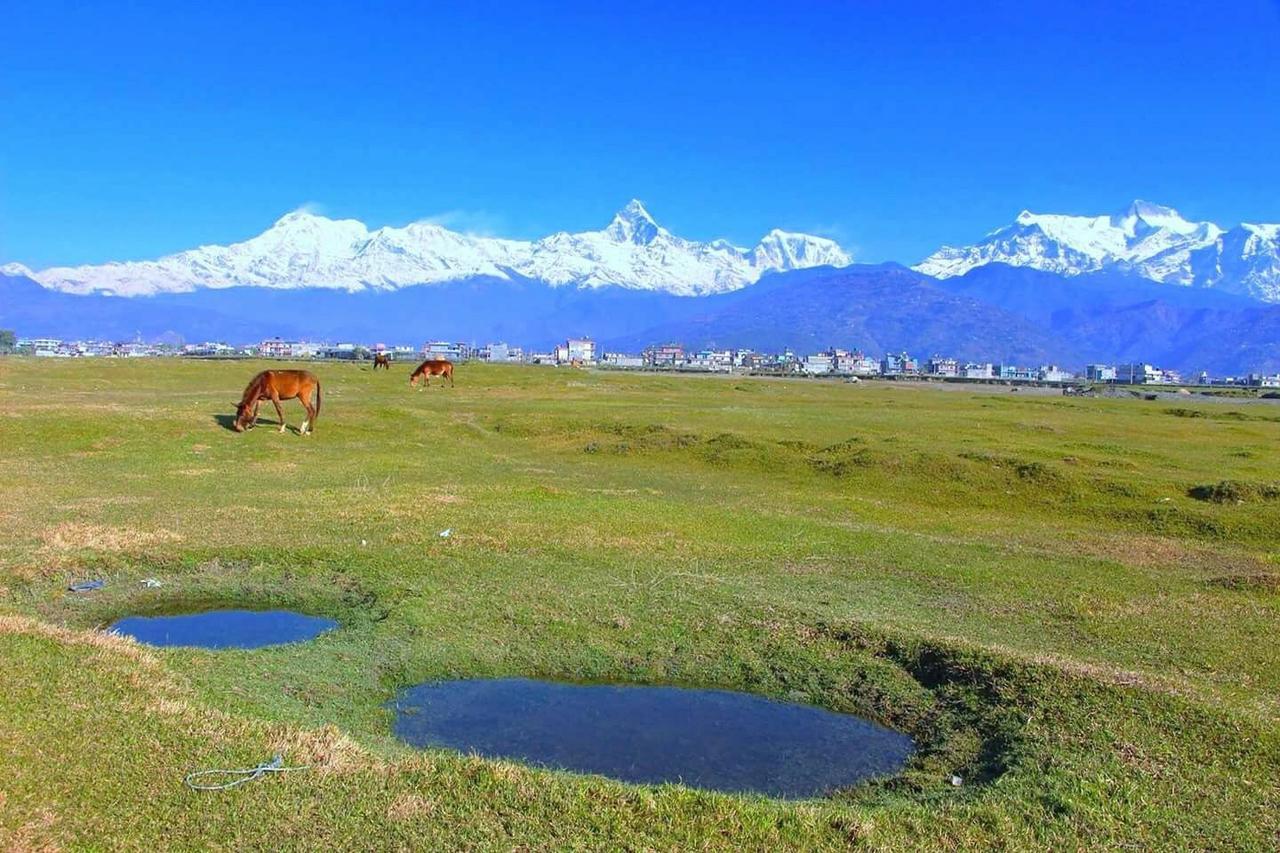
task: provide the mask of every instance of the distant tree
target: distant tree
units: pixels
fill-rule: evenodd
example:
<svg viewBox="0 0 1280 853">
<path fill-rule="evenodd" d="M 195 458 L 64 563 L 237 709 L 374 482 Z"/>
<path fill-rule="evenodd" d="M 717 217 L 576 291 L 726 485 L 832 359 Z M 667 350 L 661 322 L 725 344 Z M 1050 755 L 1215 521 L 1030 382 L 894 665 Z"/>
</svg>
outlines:
<svg viewBox="0 0 1280 853">
<path fill-rule="evenodd" d="M 16 336 L 14 330 L 0 329 L 0 353 L 12 353 L 16 348 Z"/>
</svg>

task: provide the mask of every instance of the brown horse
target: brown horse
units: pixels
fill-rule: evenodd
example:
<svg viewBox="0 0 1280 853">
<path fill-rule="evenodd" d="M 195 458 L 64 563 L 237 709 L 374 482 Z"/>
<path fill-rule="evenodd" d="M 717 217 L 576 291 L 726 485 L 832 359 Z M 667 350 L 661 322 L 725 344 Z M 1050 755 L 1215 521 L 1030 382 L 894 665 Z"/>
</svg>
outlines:
<svg viewBox="0 0 1280 853">
<path fill-rule="evenodd" d="M 450 387 L 454 386 L 452 362 L 444 359 L 437 359 L 431 358 L 421 363 L 412 373 L 409 382 L 411 387 L 416 386 L 418 379 L 423 379 L 423 389 L 429 386 L 429 377 L 434 376 L 440 376 L 450 382 Z"/>
<path fill-rule="evenodd" d="M 233 427 L 239 433 L 256 425 L 260 403 L 264 398 L 272 400 L 280 420 L 280 433 L 285 433 L 286 427 L 280 401 L 296 398 L 301 402 L 307 412 L 307 419 L 303 421 L 299 435 L 309 435 L 321 409 L 321 388 L 317 377 L 308 370 L 267 370 L 259 373 L 251 380 L 237 406 L 237 412 Z M 314 406 L 311 401 L 314 390 Z"/>
<path fill-rule="evenodd" d="M 375 353 L 373 361 L 373 370 L 376 370 L 381 367 L 389 371 L 391 364 L 391 359 L 386 353 Z"/>
</svg>

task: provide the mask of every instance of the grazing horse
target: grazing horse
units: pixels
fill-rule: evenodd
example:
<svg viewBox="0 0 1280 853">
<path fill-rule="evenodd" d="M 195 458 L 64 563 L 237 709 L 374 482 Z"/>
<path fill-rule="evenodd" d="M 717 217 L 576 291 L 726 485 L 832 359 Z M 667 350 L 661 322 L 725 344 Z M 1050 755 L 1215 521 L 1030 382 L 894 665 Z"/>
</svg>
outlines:
<svg viewBox="0 0 1280 853">
<path fill-rule="evenodd" d="M 428 359 L 420 364 L 412 373 L 409 382 L 411 387 L 416 386 L 418 379 L 422 379 L 424 389 L 429 386 L 429 377 L 438 375 L 450 382 L 450 387 L 454 386 L 453 373 L 453 365 L 451 361 L 440 359 Z"/>
<path fill-rule="evenodd" d="M 381 367 L 389 371 L 391 364 L 391 359 L 386 353 L 375 353 L 373 361 L 373 370 L 376 370 Z"/>
<path fill-rule="evenodd" d="M 286 427 L 280 401 L 297 398 L 305 408 L 308 418 L 302 422 L 300 435 L 309 435 L 321 409 L 321 388 L 317 377 L 307 370 L 266 370 L 257 374 L 247 386 L 239 403 L 233 427 L 239 433 L 256 425 L 260 403 L 264 398 L 272 400 L 280 420 L 280 433 L 285 433 Z M 311 400 L 314 390 L 314 406 Z"/>
</svg>

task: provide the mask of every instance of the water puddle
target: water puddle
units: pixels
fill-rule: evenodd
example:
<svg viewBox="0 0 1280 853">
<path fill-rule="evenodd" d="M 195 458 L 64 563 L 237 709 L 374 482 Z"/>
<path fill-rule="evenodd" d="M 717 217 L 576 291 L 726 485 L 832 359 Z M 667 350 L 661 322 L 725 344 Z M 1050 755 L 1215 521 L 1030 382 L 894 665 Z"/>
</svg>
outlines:
<svg viewBox="0 0 1280 853">
<path fill-rule="evenodd" d="M 335 620 L 279 610 L 255 611 L 231 609 L 169 616 L 138 616 L 122 618 L 111 625 L 110 630 L 153 646 L 183 646 L 213 649 L 251 649 L 312 639 L 322 633 L 338 626 Z"/>
<path fill-rule="evenodd" d="M 783 798 L 811 797 L 870 778 L 899 772 L 915 747 L 909 736 L 863 719 L 810 706 L 777 701 L 745 693 L 665 687 L 580 685 L 519 679 L 453 681 L 420 685 L 403 691 L 396 701 L 395 735 L 414 746 L 445 748 L 577 772 L 600 774 L 631 783 L 679 782 L 694 787 L 729 792 L 753 792 Z"/>
</svg>

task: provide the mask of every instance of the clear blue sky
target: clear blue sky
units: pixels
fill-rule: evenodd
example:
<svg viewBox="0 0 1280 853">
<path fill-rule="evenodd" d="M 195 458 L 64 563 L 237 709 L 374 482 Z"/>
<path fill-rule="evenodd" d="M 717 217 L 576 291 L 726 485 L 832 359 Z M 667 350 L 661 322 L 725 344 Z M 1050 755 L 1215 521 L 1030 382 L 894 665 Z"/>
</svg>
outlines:
<svg viewBox="0 0 1280 853">
<path fill-rule="evenodd" d="M 425 13 L 412 4 L 246 3 L 65 3 L 9 1 L 3 14 L 4 48 L 0 56 L 0 260 L 44 265 L 150 257 L 203 243 L 245 239 L 300 204 L 381 226 L 437 215 L 456 227 L 522 237 L 599 227 L 632 195 L 644 199 L 658 220 L 684 236 L 751 243 L 772 226 L 831 234 L 868 260 L 915 261 L 941 243 L 968 242 L 1022 210 L 1106 213 L 1138 197 L 1179 207 L 1187 216 L 1223 222 L 1280 220 L 1280 6 L 1273 0 L 1231 2 L 789 3 L 688 3 L 442 4 Z"/>
</svg>

